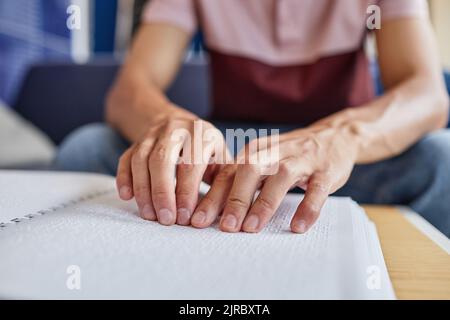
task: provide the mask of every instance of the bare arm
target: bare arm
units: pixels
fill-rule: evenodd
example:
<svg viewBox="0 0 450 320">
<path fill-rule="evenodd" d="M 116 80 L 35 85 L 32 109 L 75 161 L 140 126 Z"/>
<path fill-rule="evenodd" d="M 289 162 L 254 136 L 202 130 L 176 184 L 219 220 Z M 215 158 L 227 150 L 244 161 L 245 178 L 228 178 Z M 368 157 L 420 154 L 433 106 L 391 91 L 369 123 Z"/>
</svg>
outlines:
<svg viewBox="0 0 450 320">
<path fill-rule="evenodd" d="M 206 132 L 215 129 L 209 122 L 201 121 L 193 114 L 171 103 L 163 93 L 173 79 L 179 67 L 190 37 L 187 33 L 176 27 L 164 24 L 152 24 L 142 27 L 115 84 L 108 97 L 107 110 L 107 118 L 110 124 L 115 127 L 132 142 L 132 146 L 123 154 L 119 162 L 117 176 L 117 186 L 120 196 L 124 200 L 135 198 L 142 218 L 149 220 L 156 220 L 165 225 L 179 224 L 188 225 L 197 203 L 199 185 L 204 178 L 208 182 L 219 168 L 208 161 L 215 155 L 227 152 L 222 134 L 217 133 L 216 138 L 210 141 L 210 147 L 195 155 L 207 161 L 202 162 L 191 159 L 195 125 Z M 178 165 L 178 159 L 173 158 L 182 155 L 183 164 Z"/>
<path fill-rule="evenodd" d="M 367 163 L 376 161 L 396 155 L 402 152 L 428 132 L 441 128 L 447 123 L 448 109 L 448 97 L 445 90 L 434 37 L 430 24 L 424 19 L 406 19 L 384 23 L 376 35 L 379 55 L 379 61 L 383 82 L 387 91 L 383 96 L 359 108 L 348 109 L 318 123 L 326 125 L 337 126 L 352 133 L 359 145 L 357 163 Z"/>
<path fill-rule="evenodd" d="M 292 219 L 291 228 L 294 232 L 304 233 L 315 223 L 328 196 L 343 186 L 347 181 L 355 164 L 375 162 L 401 153 L 427 133 L 442 127 L 446 123 L 448 112 L 448 99 L 445 92 L 431 27 L 426 19 L 404 19 L 385 23 L 377 34 L 380 65 L 385 86 L 387 90 L 385 95 L 359 108 L 346 109 L 322 120 L 305 129 L 296 130 L 280 136 L 279 147 L 278 171 L 275 175 L 263 176 L 258 165 L 244 165 L 237 167 L 234 179 L 224 180 L 218 188 L 213 187 L 200 204 L 192 220 L 196 221 L 197 212 L 209 212 L 216 217 L 220 212 L 212 208 L 213 198 L 224 198 L 221 193 L 228 192 L 227 199 L 221 220 L 221 229 L 230 232 L 236 232 L 242 230 L 249 232 L 259 232 L 268 222 L 275 213 L 283 198 L 292 186 L 297 186 L 305 190 L 305 196 Z M 253 199 L 257 186 L 264 182 L 260 193 L 253 203 Z M 213 219 L 209 219 L 207 223 L 194 224 L 199 227 L 207 227 Z"/>
<path fill-rule="evenodd" d="M 164 24 L 152 24 L 142 26 L 138 33 L 124 65 L 115 83 L 108 96 L 106 115 L 108 123 L 116 128 L 133 143 L 145 133 L 149 126 L 176 112 L 181 117 L 194 117 L 190 113 L 170 103 L 164 94 L 164 90 L 170 85 L 180 66 L 185 49 L 190 39 L 187 33 L 176 27 Z"/>
</svg>

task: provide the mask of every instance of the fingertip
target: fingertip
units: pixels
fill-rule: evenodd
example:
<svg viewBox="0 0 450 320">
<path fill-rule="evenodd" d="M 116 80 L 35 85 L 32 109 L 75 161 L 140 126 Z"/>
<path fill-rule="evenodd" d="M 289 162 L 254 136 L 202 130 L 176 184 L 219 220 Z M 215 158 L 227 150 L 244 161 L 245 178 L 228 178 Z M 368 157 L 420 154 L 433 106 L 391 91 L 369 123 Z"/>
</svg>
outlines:
<svg viewBox="0 0 450 320">
<path fill-rule="evenodd" d="M 299 219 L 301 220 L 293 220 L 291 224 L 291 228 L 292 232 L 300 234 L 305 234 L 308 230 L 309 228 L 305 220 Z"/>
<path fill-rule="evenodd" d="M 198 211 L 193 213 L 191 220 L 191 224 L 196 228 L 203 228 L 207 227 L 207 216 L 205 212 L 203 211 Z"/>
<path fill-rule="evenodd" d="M 145 205 L 142 209 L 141 211 L 141 215 L 143 219 L 151 221 L 156 221 L 156 217 L 157 218 L 153 208 L 149 205 Z"/>
<path fill-rule="evenodd" d="M 170 210 L 166 209 L 160 209 L 158 213 L 158 219 L 159 223 L 165 226 L 171 226 L 175 224 L 176 222 L 176 217 L 174 213 Z"/>
<path fill-rule="evenodd" d="M 185 208 L 181 208 L 177 210 L 177 223 L 178 225 L 187 226 L 191 224 L 191 211 Z"/>
<path fill-rule="evenodd" d="M 299 206 L 291 222 L 291 230 L 295 233 L 303 234 L 307 232 L 314 224 L 317 220 L 319 216 L 321 211 L 321 207 L 311 201 L 307 201 L 303 200 Z"/>
<path fill-rule="evenodd" d="M 235 233 L 239 231 L 238 228 L 238 221 L 236 217 L 232 214 L 228 214 L 223 216 L 220 223 L 220 230 L 224 232 L 233 233 Z"/>
<path fill-rule="evenodd" d="M 132 189 L 128 186 L 121 186 L 119 189 L 119 195 L 121 199 L 126 201 L 131 200 L 133 196 L 132 191 Z"/>
<path fill-rule="evenodd" d="M 243 231 L 249 233 L 256 233 L 260 232 L 260 221 L 257 215 L 251 215 L 245 219 L 243 226 Z"/>
</svg>

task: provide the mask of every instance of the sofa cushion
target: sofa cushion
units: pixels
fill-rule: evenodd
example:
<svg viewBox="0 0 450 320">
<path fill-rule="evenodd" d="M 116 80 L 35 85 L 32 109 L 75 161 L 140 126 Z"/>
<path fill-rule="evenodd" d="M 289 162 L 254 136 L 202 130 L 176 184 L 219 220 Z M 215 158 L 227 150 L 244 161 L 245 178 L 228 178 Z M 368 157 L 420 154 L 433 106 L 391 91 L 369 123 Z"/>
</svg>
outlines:
<svg viewBox="0 0 450 320">
<path fill-rule="evenodd" d="M 55 147 L 48 137 L 34 126 L 5 105 L 0 100 L 0 144 L 1 148 L 0 155 L 0 168 L 5 169 L 30 169 L 45 168 L 49 166 L 53 159 L 55 151 Z"/>
</svg>

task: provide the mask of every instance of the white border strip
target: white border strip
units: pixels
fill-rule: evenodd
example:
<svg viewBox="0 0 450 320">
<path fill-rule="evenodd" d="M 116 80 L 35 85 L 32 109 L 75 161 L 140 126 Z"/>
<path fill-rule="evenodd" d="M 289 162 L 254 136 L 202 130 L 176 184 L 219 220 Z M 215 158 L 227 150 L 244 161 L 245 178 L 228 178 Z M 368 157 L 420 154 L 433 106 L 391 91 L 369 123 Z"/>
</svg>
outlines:
<svg viewBox="0 0 450 320">
<path fill-rule="evenodd" d="M 118 0 L 118 8 L 116 17 L 115 51 L 119 53 L 125 53 L 127 50 L 131 41 L 132 36 L 133 22 L 133 16 L 134 10 L 135 0 Z"/>
<path fill-rule="evenodd" d="M 91 5 L 90 0 L 72 0 L 71 3 L 80 7 L 81 21 L 81 30 L 72 30 L 71 35 L 71 54 L 74 61 L 78 63 L 83 63 L 88 61 L 90 57 L 91 53 L 91 27 L 92 9 Z"/>
<path fill-rule="evenodd" d="M 421 216 L 408 207 L 402 206 L 397 207 L 405 218 L 424 234 L 428 237 L 450 255 L 450 239 L 448 238 L 437 229 Z"/>
</svg>

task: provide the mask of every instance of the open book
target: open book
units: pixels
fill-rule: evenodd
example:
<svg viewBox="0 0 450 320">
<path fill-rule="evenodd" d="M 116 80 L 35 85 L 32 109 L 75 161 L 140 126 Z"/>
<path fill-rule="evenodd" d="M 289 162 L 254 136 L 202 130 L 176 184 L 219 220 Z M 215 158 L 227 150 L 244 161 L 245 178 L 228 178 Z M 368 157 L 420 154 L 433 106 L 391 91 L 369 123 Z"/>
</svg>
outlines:
<svg viewBox="0 0 450 320">
<path fill-rule="evenodd" d="M 316 225 L 305 236 L 289 232 L 289 222 L 301 199 L 300 195 L 288 195 L 266 229 L 258 234 L 229 234 L 220 232 L 216 226 L 203 230 L 179 226 L 166 227 L 138 218 L 136 203 L 121 201 L 117 195 L 113 177 L 83 174 L 12 172 L 0 172 L 0 298 L 123 299 L 393 299 L 394 295 L 385 265 L 375 228 L 360 207 L 349 198 L 329 198 Z"/>
</svg>

